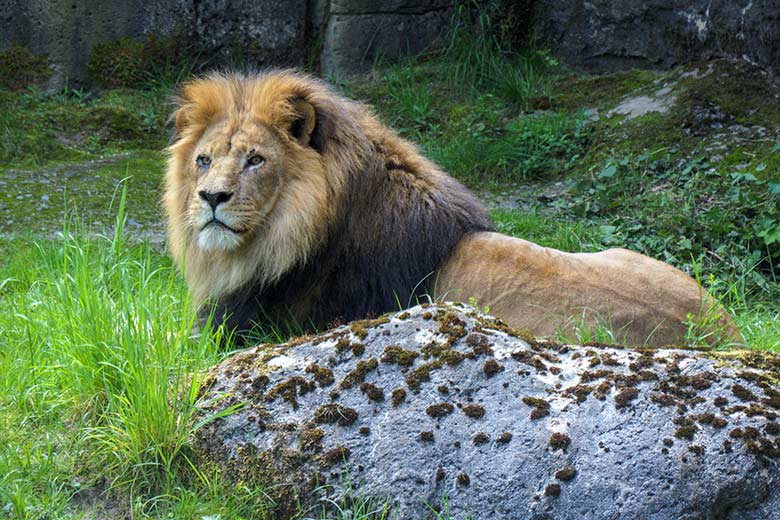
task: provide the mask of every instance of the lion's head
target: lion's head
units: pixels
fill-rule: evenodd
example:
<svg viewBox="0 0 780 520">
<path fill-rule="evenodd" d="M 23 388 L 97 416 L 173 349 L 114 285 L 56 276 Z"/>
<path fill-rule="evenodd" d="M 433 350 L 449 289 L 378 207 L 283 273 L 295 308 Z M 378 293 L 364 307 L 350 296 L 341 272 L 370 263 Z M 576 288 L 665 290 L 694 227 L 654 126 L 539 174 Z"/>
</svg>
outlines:
<svg viewBox="0 0 780 520">
<path fill-rule="evenodd" d="M 182 88 L 175 114 L 177 140 L 170 146 L 163 205 L 168 217 L 169 247 L 175 259 L 183 265 L 195 301 L 227 293 L 249 282 L 272 283 L 293 266 L 303 261 L 320 242 L 339 202 L 346 175 L 364 152 L 360 146 L 365 140 L 353 118 L 360 117 L 362 107 L 353 103 L 343 103 L 316 80 L 293 72 L 282 71 L 253 76 L 215 74 L 189 82 Z M 328 146 L 333 139 L 349 142 L 349 149 Z"/>
</svg>

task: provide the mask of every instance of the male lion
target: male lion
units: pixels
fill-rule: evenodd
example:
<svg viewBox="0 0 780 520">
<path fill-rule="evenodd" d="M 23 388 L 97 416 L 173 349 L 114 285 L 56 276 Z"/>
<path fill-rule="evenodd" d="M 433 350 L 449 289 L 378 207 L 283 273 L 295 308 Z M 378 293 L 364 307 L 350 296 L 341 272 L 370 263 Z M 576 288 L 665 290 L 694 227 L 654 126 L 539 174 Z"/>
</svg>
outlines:
<svg viewBox="0 0 780 520">
<path fill-rule="evenodd" d="M 706 315 L 709 304 L 697 283 L 675 268 L 630 251 L 616 249 L 594 254 L 569 254 L 497 234 L 484 208 L 469 191 L 420 154 L 415 146 L 381 124 L 365 105 L 342 98 L 316 79 L 290 71 L 273 71 L 255 75 L 215 74 L 188 82 L 181 91 L 175 116 L 177 138 L 170 147 L 164 199 L 170 252 L 183 269 L 195 303 L 213 302 L 228 328 L 240 332 L 250 329 L 254 321 L 294 319 L 305 326 L 324 327 L 334 322 L 377 315 L 411 303 L 425 294 L 464 300 L 474 298 L 512 326 L 546 336 L 579 325 L 608 324 L 626 343 L 652 345 L 679 343 L 685 338 L 687 317 Z M 734 324 L 725 313 L 717 322 L 708 320 L 724 341 L 743 342 Z"/>
</svg>

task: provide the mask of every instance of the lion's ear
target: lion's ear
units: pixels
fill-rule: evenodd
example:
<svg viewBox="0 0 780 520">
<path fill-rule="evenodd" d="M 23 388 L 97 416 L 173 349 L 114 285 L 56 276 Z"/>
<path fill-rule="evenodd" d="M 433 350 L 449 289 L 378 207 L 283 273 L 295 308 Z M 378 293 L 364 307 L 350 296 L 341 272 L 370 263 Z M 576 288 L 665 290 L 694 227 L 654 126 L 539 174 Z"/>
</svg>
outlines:
<svg viewBox="0 0 780 520">
<path fill-rule="evenodd" d="M 315 128 L 317 120 L 316 112 L 314 106 L 307 101 L 301 98 L 295 98 L 291 103 L 294 115 L 291 122 L 289 123 L 288 132 L 296 141 L 303 146 L 311 146 L 312 142 L 312 138 Z"/>
<path fill-rule="evenodd" d="M 188 126 L 189 112 L 188 108 L 186 106 L 182 106 L 175 111 L 173 115 L 173 118 L 175 122 L 175 130 L 177 135 L 181 135 L 184 129 Z"/>
</svg>

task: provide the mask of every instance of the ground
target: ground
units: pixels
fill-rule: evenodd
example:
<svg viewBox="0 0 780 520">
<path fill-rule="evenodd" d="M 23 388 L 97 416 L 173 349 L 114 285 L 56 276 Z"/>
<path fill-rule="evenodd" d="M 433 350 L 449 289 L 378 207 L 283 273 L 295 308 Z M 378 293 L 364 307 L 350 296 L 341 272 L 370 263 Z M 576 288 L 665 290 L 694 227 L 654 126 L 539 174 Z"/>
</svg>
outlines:
<svg viewBox="0 0 780 520">
<path fill-rule="evenodd" d="M 261 487 L 227 486 L 203 468 L 190 467 L 187 456 L 199 380 L 189 376 L 227 356 L 216 337 L 191 334 L 192 314 L 183 282 L 165 254 L 159 205 L 165 148 L 170 135 L 168 98 L 177 81 L 91 91 L 78 90 L 52 94 L 33 88 L 0 91 L 0 255 L 0 439 L 0 510 L 13 518 L 116 518 L 120 512 L 146 518 L 266 518 Z M 423 57 L 395 66 L 378 65 L 368 76 L 332 83 L 346 95 L 372 103 L 380 117 L 486 200 L 501 231 L 572 252 L 626 246 L 669 262 L 695 275 L 730 309 L 752 348 L 780 351 L 780 286 L 775 265 L 780 258 L 780 107 L 777 87 L 765 73 L 744 62 L 718 61 L 688 65 L 672 71 L 629 71 L 603 76 L 585 76 L 559 66 L 549 54 L 537 51 L 485 64 L 471 61 L 453 47 L 442 55 Z M 610 341 L 609 330 L 581 331 L 579 337 L 558 339 Z M 283 340 L 289 332 L 279 330 L 272 340 Z"/>
</svg>

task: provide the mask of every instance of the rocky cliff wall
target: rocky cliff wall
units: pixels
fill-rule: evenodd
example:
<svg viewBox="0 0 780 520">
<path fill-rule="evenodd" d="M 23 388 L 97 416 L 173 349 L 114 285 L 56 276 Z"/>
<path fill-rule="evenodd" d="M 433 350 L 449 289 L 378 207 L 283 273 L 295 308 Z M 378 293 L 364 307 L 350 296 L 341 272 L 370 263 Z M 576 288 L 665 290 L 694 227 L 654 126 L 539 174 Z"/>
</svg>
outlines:
<svg viewBox="0 0 780 520">
<path fill-rule="evenodd" d="M 345 74 L 367 69 L 379 55 L 392 59 L 420 52 L 439 41 L 445 32 L 456 0 L 183 0 L 0 0 L 0 12 L 4 13 L 0 33 L 0 50 L 19 43 L 36 53 L 48 55 L 52 69 L 51 88 L 90 82 L 87 67 L 90 52 L 96 44 L 124 38 L 143 39 L 149 35 L 183 37 L 204 56 L 230 56 L 230 63 L 240 60 L 254 67 L 320 65 L 324 74 Z"/>
<path fill-rule="evenodd" d="M 609 72 L 632 67 L 653 68 L 667 68 L 682 63 L 719 57 L 743 58 L 768 69 L 780 70 L 780 3 L 774 0 L 599 0 L 562 2 L 553 0 L 536 0 L 534 7 L 535 18 L 533 25 L 535 33 L 569 64 L 595 72 Z"/>
<path fill-rule="evenodd" d="M 93 45 L 126 37 L 142 39 L 151 34 L 184 38 L 206 56 L 230 56 L 228 63 L 236 64 L 236 56 L 253 67 L 318 65 L 324 75 L 350 73 L 368 69 L 379 55 L 394 59 L 425 50 L 441 42 L 458 0 L 8 0 L 0 0 L 0 49 L 21 43 L 37 54 L 48 54 L 53 72 L 50 85 L 54 88 L 88 82 L 87 63 Z M 595 72 L 608 72 L 631 67 L 668 68 L 677 64 L 716 57 L 740 57 L 771 70 L 780 70 L 780 3 L 773 0 L 601 0 L 561 2 L 550 0 L 493 0 L 505 14 L 498 22 L 511 20 L 510 27 L 518 33 L 530 30 L 568 64 Z"/>
</svg>

